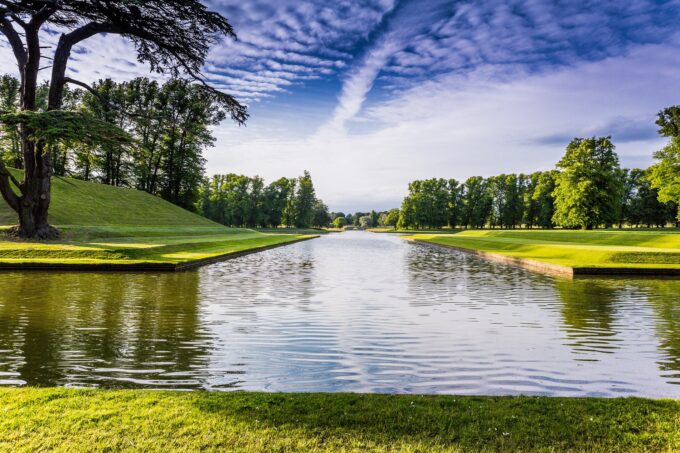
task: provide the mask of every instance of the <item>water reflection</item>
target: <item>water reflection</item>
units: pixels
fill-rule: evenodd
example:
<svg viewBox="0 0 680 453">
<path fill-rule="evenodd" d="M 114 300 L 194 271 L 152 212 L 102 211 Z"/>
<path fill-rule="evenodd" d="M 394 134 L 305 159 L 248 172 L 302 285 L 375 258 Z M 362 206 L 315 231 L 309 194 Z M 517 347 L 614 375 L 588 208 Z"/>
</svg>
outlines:
<svg viewBox="0 0 680 453">
<path fill-rule="evenodd" d="M 204 367 L 210 345 L 207 337 L 199 331 L 199 313 L 201 306 L 198 300 L 199 274 L 193 273 L 153 275 L 143 274 L 104 274 L 72 273 L 58 274 L 39 273 L 23 274 L 0 274 L 3 290 L 0 297 L 0 377 L 7 383 L 25 383 L 29 385 L 96 385 L 103 382 L 112 387 L 132 387 L 140 385 L 166 386 L 201 385 L 194 377 L 183 377 L 189 370 Z"/>
<path fill-rule="evenodd" d="M 427 393 L 680 396 L 680 280 L 563 280 L 489 262 L 473 256 L 408 244 L 393 236 L 364 233 L 344 233 L 240 258 L 183 274 L 96 274 L 0 273 L 0 384 L 294 391 L 341 391 Z"/>
<path fill-rule="evenodd" d="M 621 298 L 621 288 L 612 280 L 577 279 L 573 281 L 557 279 L 555 285 L 562 303 L 560 310 L 564 319 L 565 331 L 570 345 L 576 354 L 583 354 L 585 357 L 578 360 L 597 360 L 590 353 L 611 353 L 618 349 L 615 326 L 616 322 L 615 316 L 616 304 Z"/>
</svg>

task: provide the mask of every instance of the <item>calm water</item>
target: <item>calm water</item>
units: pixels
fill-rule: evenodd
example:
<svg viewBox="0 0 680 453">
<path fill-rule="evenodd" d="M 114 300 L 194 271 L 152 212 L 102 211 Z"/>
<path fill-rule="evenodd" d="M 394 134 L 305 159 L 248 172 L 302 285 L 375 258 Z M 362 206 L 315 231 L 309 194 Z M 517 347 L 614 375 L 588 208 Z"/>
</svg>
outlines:
<svg viewBox="0 0 680 453">
<path fill-rule="evenodd" d="M 595 395 L 631 395 L 680 397 L 680 280 L 564 280 L 487 262 L 474 257 L 408 244 L 394 236 L 356 232 L 334 235 L 214 265 L 186 274 L 0 273 L 0 385 L 136 387 L 226 390 L 399 392 L 408 393 Z"/>
</svg>

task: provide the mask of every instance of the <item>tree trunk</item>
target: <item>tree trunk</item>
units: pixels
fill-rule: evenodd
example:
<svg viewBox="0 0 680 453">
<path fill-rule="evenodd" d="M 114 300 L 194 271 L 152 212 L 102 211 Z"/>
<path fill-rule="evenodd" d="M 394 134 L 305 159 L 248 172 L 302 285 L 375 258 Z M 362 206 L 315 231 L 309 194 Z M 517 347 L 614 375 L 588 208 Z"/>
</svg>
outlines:
<svg viewBox="0 0 680 453">
<path fill-rule="evenodd" d="M 22 188 L 22 193 L 18 201 L 17 212 L 19 220 L 19 225 L 9 231 L 20 238 L 45 240 L 59 238 L 59 232 L 48 223 L 48 215 L 51 198 L 51 184 L 52 168 L 50 156 L 42 143 L 28 142 L 24 144 L 27 150 L 25 156 L 30 153 L 34 159 L 34 167 L 25 169 L 25 178 Z"/>
</svg>

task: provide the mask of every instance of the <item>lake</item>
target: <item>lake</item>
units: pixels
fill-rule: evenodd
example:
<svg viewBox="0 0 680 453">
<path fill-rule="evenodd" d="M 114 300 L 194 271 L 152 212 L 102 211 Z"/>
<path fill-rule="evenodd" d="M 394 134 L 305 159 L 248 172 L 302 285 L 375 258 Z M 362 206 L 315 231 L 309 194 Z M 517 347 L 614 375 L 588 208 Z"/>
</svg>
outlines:
<svg viewBox="0 0 680 453">
<path fill-rule="evenodd" d="M 572 281 L 489 262 L 478 257 L 411 244 L 394 235 L 345 232 L 216 264 L 191 272 L 173 274 L 0 272 L 0 385 L 176 389 L 472 394 L 535 394 L 539 395 L 680 397 L 680 280 L 630 279 L 580 279 Z"/>
</svg>

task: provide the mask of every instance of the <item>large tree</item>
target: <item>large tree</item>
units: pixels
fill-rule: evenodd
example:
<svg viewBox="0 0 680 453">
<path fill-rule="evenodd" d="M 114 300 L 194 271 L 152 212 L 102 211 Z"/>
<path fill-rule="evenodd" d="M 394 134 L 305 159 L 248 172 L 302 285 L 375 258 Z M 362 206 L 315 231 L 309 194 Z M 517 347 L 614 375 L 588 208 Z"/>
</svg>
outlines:
<svg viewBox="0 0 680 453">
<path fill-rule="evenodd" d="M 619 160 L 609 137 L 576 138 L 568 145 L 564 156 L 556 166 L 561 170 L 556 180 L 556 187 L 553 193 L 555 198 L 555 213 L 553 218 L 556 224 L 572 228 L 592 229 L 602 225 L 608 226 L 618 222 L 622 187 L 619 175 L 620 171 Z"/>
<path fill-rule="evenodd" d="M 669 143 L 661 150 L 655 153 L 654 157 L 657 159 L 657 163 L 650 168 L 649 177 L 652 187 L 658 190 L 660 202 L 672 202 L 680 206 L 680 106 L 672 106 L 660 112 L 656 124 L 660 127 L 659 132 L 661 135 L 670 139 Z M 680 220 L 680 207 L 678 211 L 678 220 Z"/>
<path fill-rule="evenodd" d="M 19 124 L 24 168 L 23 181 L 18 181 L 0 161 L 0 193 L 11 208 L 17 212 L 19 219 L 16 234 L 22 237 L 43 239 L 58 237 L 58 232 L 47 223 L 51 196 L 51 178 L 53 171 L 50 147 L 61 138 L 61 132 L 71 141 L 82 135 L 93 134 L 93 128 L 82 127 L 87 121 L 74 120 L 73 116 L 52 113 L 61 110 L 64 86 L 69 83 L 91 89 L 85 83 L 65 76 L 72 49 L 97 34 L 120 34 L 134 43 L 139 61 L 148 63 L 151 69 L 160 73 L 184 74 L 221 98 L 235 121 L 242 124 L 247 118 L 246 108 L 230 96 L 216 91 L 208 86 L 200 73 L 210 47 L 221 36 L 234 36 L 234 31 L 226 19 L 195 0 L 0 0 L 0 31 L 11 46 L 21 78 L 20 116 L 14 116 L 13 124 Z M 51 58 L 52 71 L 49 86 L 47 112 L 37 112 L 38 73 L 42 68 L 42 32 L 49 29 L 50 33 L 61 32 L 60 38 Z"/>
</svg>

